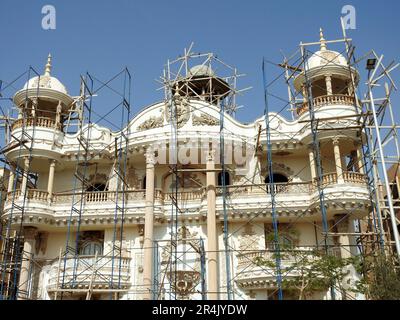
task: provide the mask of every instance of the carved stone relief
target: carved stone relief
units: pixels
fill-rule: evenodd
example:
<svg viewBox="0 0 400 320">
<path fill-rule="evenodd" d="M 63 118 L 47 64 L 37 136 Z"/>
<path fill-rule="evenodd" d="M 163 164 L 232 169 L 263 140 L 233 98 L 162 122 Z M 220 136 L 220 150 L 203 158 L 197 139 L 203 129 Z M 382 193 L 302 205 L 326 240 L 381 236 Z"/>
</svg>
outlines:
<svg viewBox="0 0 400 320">
<path fill-rule="evenodd" d="M 137 127 L 138 132 L 139 131 L 143 131 L 151 129 L 158 128 L 162 127 L 164 123 L 164 113 L 162 109 L 160 109 L 161 115 L 159 116 L 152 116 Z"/>
<path fill-rule="evenodd" d="M 182 128 L 188 121 L 190 117 L 190 106 L 188 102 L 184 99 L 182 97 L 176 96 L 178 97 L 174 97 L 174 102 L 173 106 L 175 107 L 175 111 L 171 109 L 171 104 L 167 105 L 166 119 L 170 124 L 171 122 L 171 118 L 173 117 L 177 118 L 173 121 L 175 121 L 177 128 Z"/>
<path fill-rule="evenodd" d="M 162 257 L 161 265 L 162 273 L 166 272 L 169 281 L 171 286 L 177 294 L 177 299 L 184 300 L 190 299 L 190 296 L 194 291 L 200 280 L 200 272 L 201 268 L 200 263 L 200 255 L 196 254 L 197 257 L 190 263 L 185 261 L 185 268 L 181 270 L 179 268 L 179 261 L 174 260 L 174 250 L 178 250 L 178 246 L 185 245 L 192 252 L 200 252 L 200 244 L 199 240 L 196 240 L 197 232 L 190 232 L 190 230 L 184 226 L 183 226 L 178 229 L 176 236 L 177 240 L 174 246 L 170 243 L 164 247 L 161 253 L 161 259 Z M 177 267 L 172 266 L 172 269 L 177 269 L 170 272 L 168 267 L 175 262 Z"/>
<path fill-rule="evenodd" d="M 219 126 L 220 122 L 219 119 L 216 118 L 209 115 L 205 113 L 201 113 L 198 117 L 198 115 L 193 115 L 193 119 L 192 122 L 194 126 Z"/>
</svg>

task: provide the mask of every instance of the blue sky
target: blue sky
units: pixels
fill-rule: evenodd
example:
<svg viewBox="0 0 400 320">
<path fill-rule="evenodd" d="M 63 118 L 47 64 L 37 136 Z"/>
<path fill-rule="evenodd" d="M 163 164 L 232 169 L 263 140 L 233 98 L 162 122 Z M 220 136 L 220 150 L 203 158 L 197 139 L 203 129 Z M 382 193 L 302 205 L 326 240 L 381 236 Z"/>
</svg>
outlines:
<svg viewBox="0 0 400 320">
<path fill-rule="evenodd" d="M 53 74 L 65 84 L 71 94 L 77 95 L 79 88 L 79 76 L 87 71 L 102 79 L 107 79 L 127 65 L 134 75 L 132 100 L 134 113 L 162 98 L 162 91 L 155 91 L 159 86 L 154 80 L 159 77 L 168 58 L 176 58 L 193 40 L 195 52 L 215 52 L 223 60 L 247 75 L 239 83 L 239 87 L 254 87 L 239 99 L 239 104 L 244 106 L 237 114 L 238 119 L 245 122 L 253 120 L 264 113 L 261 65 L 263 56 L 272 61 L 280 62 L 282 58 L 280 50 L 288 54 L 295 52 L 300 41 L 318 41 L 319 27 L 323 27 L 326 39 L 335 39 L 341 36 L 340 22 L 341 10 L 344 5 L 351 4 L 356 8 L 357 29 L 348 31 L 356 46 L 356 54 L 360 56 L 371 48 L 383 53 L 388 62 L 394 59 L 399 60 L 400 46 L 399 42 L 400 20 L 396 15 L 400 10 L 400 1 L 317 1 L 313 0 L 291 1 L 209 1 L 183 1 L 179 0 L 163 1 L 131 1 L 125 0 L 103 1 L 67 1 L 53 0 L 41 1 L 1 0 L 0 12 L 1 47 L 0 56 L 0 78 L 9 81 L 26 70 L 30 64 L 42 73 L 48 52 L 53 54 Z M 41 29 L 42 7 L 47 4 L 54 5 L 57 11 L 57 30 L 45 30 Z M 99 102 L 94 108 L 103 115 L 109 106 Z M 279 105 L 271 105 L 271 109 L 280 109 Z M 398 71 L 394 76 L 395 80 L 400 80 Z"/>
</svg>

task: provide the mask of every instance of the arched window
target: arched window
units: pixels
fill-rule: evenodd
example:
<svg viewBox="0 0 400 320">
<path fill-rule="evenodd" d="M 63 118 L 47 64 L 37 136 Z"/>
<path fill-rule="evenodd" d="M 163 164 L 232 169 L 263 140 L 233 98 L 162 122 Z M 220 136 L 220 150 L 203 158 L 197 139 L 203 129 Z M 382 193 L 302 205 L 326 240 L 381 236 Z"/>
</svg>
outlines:
<svg viewBox="0 0 400 320">
<path fill-rule="evenodd" d="M 231 185 L 230 176 L 231 175 L 227 172 L 220 172 L 218 175 L 218 186 L 223 186 L 223 185 L 227 186 Z"/>
<path fill-rule="evenodd" d="M 105 184 L 103 183 L 95 183 L 91 185 L 87 188 L 87 191 L 92 192 L 107 191 L 107 188 Z"/>
<path fill-rule="evenodd" d="M 87 256 L 93 256 L 97 254 L 98 255 L 102 255 L 103 253 L 103 245 L 101 242 L 97 241 L 87 241 L 89 242 L 85 242 L 80 249 L 80 255 Z"/>
<path fill-rule="evenodd" d="M 278 173 L 274 173 L 273 176 L 273 183 L 286 183 L 288 182 L 288 178 L 287 177 L 283 175 Z M 264 179 L 265 183 L 271 183 L 270 177 L 269 175 Z"/>
</svg>

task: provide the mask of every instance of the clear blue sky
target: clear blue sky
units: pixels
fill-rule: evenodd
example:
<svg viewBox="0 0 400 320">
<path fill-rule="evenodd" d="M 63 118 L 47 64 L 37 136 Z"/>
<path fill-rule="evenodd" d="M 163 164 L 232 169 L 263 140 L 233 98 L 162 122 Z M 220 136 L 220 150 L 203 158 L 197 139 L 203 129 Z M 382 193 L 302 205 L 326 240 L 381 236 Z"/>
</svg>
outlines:
<svg viewBox="0 0 400 320">
<path fill-rule="evenodd" d="M 313 0 L 291 1 L 215 1 L 206 0 L 200 1 L 156 1 L 152 0 L 140 1 L 117 0 L 111 1 L 69 1 L 51 0 L 43 1 L 1 0 L 0 12 L 1 47 L 0 54 L 0 79 L 11 80 L 32 65 L 42 73 L 48 52 L 53 54 L 53 74 L 65 84 L 71 94 L 78 95 L 79 75 L 88 71 L 105 80 L 126 66 L 134 73 L 133 94 L 133 113 L 162 98 L 162 91 L 155 91 L 159 86 L 154 80 L 161 75 L 163 66 L 168 58 L 175 58 L 193 41 L 197 52 L 215 52 L 222 59 L 248 75 L 239 83 L 240 87 L 253 86 L 252 90 L 247 92 L 238 102 L 245 106 L 236 117 L 244 122 L 253 120 L 263 114 L 263 98 L 261 65 L 262 57 L 279 62 L 282 50 L 287 54 L 294 52 L 300 41 L 317 41 L 319 27 L 324 27 L 326 39 L 335 39 L 341 36 L 339 19 L 343 5 L 348 4 L 355 6 L 357 14 L 357 29 L 348 31 L 356 43 L 358 56 L 372 48 L 385 54 L 386 60 L 399 59 L 400 1 L 368 1 L 360 0 L 338 1 L 317 1 Z M 41 27 L 41 8 L 48 3 L 54 5 L 57 11 L 57 29 L 45 31 Z M 105 113 L 108 106 L 99 104 L 96 108 L 99 113 Z M 397 72 L 394 79 L 400 80 Z"/>
</svg>

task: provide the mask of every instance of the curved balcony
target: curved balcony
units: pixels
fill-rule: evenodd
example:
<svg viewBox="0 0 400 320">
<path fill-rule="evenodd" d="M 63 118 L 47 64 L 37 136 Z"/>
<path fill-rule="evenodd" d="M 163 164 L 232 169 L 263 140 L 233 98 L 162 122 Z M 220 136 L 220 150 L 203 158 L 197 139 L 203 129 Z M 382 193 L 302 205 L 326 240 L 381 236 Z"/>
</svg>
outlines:
<svg viewBox="0 0 400 320">
<path fill-rule="evenodd" d="M 113 257 L 109 256 L 83 256 L 63 258 L 60 260 L 55 260 L 51 266 L 47 288 L 48 292 L 52 292 L 60 289 L 68 291 L 68 289 L 86 290 L 91 287 L 94 291 L 106 290 L 111 288 L 115 289 L 126 290 L 130 287 L 131 283 L 130 278 L 130 266 L 131 258 L 125 257 L 121 258 L 117 257 Z"/>
<path fill-rule="evenodd" d="M 26 198 L 29 200 L 40 202 L 47 202 L 48 198 L 48 192 L 43 190 L 33 189 L 27 189 L 27 194 Z M 21 190 L 19 189 L 15 191 L 14 200 L 17 201 L 22 195 Z M 8 203 L 12 202 L 13 196 L 13 192 L 8 192 L 7 197 L 6 203 Z"/>
<path fill-rule="evenodd" d="M 355 104 L 355 100 L 353 96 L 346 95 L 340 94 L 334 94 L 332 95 L 326 95 L 313 98 L 313 106 L 315 110 L 318 108 L 325 106 L 332 105 L 339 105 L 354 106 Z M 297 108 L 297 112 L 298 116 L 300 116 L 309 111 L 309 105 L 308 101 L 301 103 Z"/>
<path fill-rule="evenodd" d="M 342 179 L 345 184 L 366 185 L 367 181 L 367 179 L 366 175 L 356 172 L 343 172 Z M 322 176 L 321 187 L 325 187 L 331 185 L 338 184 L 338 177 L 337 173 L 327 173 L 323 175 Z M 314 187 L 315 185 L 316 187 L 318 178 L 316 178 L 314 182 Z"/>
<path fill-rule="evenodd" d="M 274 250 L 256 250 L 237 254 L 236 282 L 241 289 L 252 290 L 271 288 L 276 288 L 277 282 L 277 275 L 275 266 L 276 256 Z M 287 281 L 293 280 L 299 276 L 301 272 L 300 268 L 307 268 L 307 261 L 310 262 L 315 261 L 318 257 L 315 247 L 297 247 L 290 250 L 282 250 L 280 253 L 280 259 L 281 273 L 282 280 Z M 340 256 L 340 247 L 331 247 L 329 250 L 330 254 L 336 256 Z M 258 264 L 260 257 L 262 261 L 267 262 L 267 263 Z"/>
<path fill-rule="evenodd" d="M 27 127 L 34 127 L 34 126 L 46 128 L 50 128 L 54 129 L 61 130 L 61 124 L 57 124 L 55 120 L 50 118 L 44 117 L 39 117 L 35 118 L 31 117 L 32 118 L 24 118 L 16 120 L 12 125 L 11 130 L 13 131 L 17 129 L 21 128 L 25 125 Z"/>
</svg>

